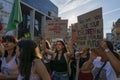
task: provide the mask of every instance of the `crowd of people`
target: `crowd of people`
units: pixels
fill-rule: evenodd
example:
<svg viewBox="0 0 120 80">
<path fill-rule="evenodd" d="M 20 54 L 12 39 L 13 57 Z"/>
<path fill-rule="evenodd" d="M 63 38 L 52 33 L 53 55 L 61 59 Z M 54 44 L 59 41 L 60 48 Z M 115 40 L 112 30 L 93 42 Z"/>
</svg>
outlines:
<svg viewBox="0 0 120 80">
<path fill-rule="evenodd" d="M 120 55 L 116 52 L 114 51 L 114 47 L 112 43 L 109 41 L 107 41 L 103 40 L 99 42 L 99 46 L 96 48 L 90 48 L 86 47 L 78 48 L 77 47 L 74 41 L 74 40 L 71 39 L 68 43 L 66 43 L 62 40 L 58 40 L 51 45 L 51 44 L 43 35 L 40 46 L 34 41 L 30 39 L 25 39 L 17 40 L 14 36 L 10 35 L 6 35 L 0 39 L 0 80 L 119 80 L 120 70 Z"/>
</svg>

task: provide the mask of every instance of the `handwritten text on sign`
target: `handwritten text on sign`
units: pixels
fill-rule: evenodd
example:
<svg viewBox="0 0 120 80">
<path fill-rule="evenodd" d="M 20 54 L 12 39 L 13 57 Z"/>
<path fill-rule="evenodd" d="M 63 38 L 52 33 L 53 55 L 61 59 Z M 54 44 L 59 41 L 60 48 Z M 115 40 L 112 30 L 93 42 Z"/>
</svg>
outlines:
<svg viewBox="0 0 120 80">
<path fill-rule="evenodd" d="M 84 47 L 82 46 L 87 47 L 92 47 L 93 48 L 98 47 L 98 41 L 102 39 L 103 39 L 103 23 L 102 12 L 102 8 L 101 8 L 94 10 L 85 14 L 78 16 L 78 39 L 77 43 L 79 44 L 79 47 Z"/>
<path fill-rule="evenodd" d="M 46 25 L 45 33 L 48 39 L 49 37 L 50 39 L 53 38 L 65 38 L 67 34 L 67 30 L 68 20 L 47 20 Z"/>
</svg>

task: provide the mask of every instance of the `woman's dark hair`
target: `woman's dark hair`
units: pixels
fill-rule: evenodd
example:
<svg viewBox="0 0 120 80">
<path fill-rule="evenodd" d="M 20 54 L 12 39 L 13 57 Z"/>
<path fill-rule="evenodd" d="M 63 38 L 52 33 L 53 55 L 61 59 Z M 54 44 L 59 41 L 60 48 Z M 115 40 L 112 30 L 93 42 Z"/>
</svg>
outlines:
<svg viewBox="0 0 120 80">
<path fill-rule="evenodd" d="M 65 47 L 62 49 L 62 53 L 66 53 L 67 51 L 67 49 L 64 42 L 61 40 L 56 41 L 59 42 Z M 57 49 L 55 52 L 58 53 Z"/>
<path fill-rule="evenodd" d="M 7 35 L 3 37 L 3 41 L 6 42 L 11 42 L 15 44 L 17 43 L 17 39 L 13 36 L 9 35 Z M 8 52 L 5 50 L 4 58 L 5 57 L 9 56 L 8 55 Z M 17 53 L 15 51 L 16 47 L 15 47 L 13 51 L 12 56 L 13 56 Z"/>
<path fill-rule="evenodd" d="M 37 58 L 35 49 L 36 49 L 37 46 L 35 42 L 31 40 L 22 40 L 18 42 L 17 46 L 19 47 L 20 51 L 20 57 L 19 55 L 20 59 L 20 62 L 19 67 L 20 73 L 24 78 L 24 80 L 29 80 L 30 75 L 31 71 L 32 63 L 35 58 Z"/>
<path fill-rule="evenodd" d="M 112 43 L 113 42 L 107 41 L 105 41 L 108 47 L 115 57 L 120 60 L 120 58 L 119 54 L 114 51 L 114 47 Z"/>
</svg>

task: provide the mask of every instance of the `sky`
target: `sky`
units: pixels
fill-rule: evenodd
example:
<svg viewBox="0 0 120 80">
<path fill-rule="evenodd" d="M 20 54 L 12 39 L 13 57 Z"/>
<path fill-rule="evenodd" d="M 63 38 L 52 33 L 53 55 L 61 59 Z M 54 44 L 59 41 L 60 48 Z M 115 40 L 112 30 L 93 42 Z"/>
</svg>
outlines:
<svg viewBox="0 0 120 80">
<path fill-rule="evenodd" d="M 68 26 L 77 22 L 77 16 L 81 15 L 88 12 L 98 8 L 102 7 L 103 22 L 104 36 L 105 37 L 106 37 L 106 33 L 111 33 L 111 29 L 113 28 L 113 22 L 116 22 L 120 17 L 120 0 L 49 0 L 52 2 L 58 7 L 58 17 L 61 17 L 63 19 L 68 19 Z"/>
</svg>

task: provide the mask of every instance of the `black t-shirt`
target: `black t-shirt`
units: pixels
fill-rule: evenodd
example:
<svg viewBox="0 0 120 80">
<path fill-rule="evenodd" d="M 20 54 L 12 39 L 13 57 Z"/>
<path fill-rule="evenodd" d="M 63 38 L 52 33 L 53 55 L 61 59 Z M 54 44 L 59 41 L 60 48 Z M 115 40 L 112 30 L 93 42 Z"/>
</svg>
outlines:
<svg viewBox="0 0 120 80">
<path fill-rule="evenodd" d="M 65 59 L 64 55 L 63 53 L 61 57 L 59 61 L 58 59 L 58 55 L 57 53 L 55 59 L 50 62 L 52 71 L 61 72 L 67 72 L 68 71 L 67 67 L 67 63 Z"/>
</svg>

